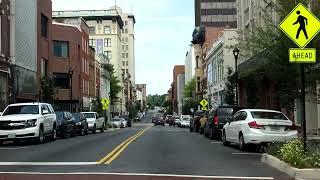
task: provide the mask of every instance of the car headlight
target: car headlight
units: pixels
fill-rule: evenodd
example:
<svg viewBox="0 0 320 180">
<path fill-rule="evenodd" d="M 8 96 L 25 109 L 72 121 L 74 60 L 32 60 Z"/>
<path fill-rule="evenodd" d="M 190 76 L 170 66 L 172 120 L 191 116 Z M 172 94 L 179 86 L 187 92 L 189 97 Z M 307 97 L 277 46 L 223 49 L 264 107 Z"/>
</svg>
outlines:
<svg viewBox="0 0 320 180">
<path fill-rule="evenodd" d="M 36 125 L 37 119 L 32 119 L 30 120 L 26 120 L 26 126 L 29 127 L 35 127 Z"/>
</svg>

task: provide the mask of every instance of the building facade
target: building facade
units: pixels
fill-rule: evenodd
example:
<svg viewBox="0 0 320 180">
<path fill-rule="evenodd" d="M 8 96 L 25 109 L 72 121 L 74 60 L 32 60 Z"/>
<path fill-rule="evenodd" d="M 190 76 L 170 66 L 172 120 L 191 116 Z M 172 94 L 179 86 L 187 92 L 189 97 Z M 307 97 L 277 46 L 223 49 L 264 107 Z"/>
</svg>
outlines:
<svg viewBox="0 0 320 180">
<path fill-rule="evenodd" d="M 172 88 L 172 103 L 173 111 L 174 113 L 178 113 L 178 96 L 177 98 L 178 92 L 178 88 L 177 90 L 178 85 L 177 80 L 178 82 L 178 75 L 181 74 L 185 74 L 185 66 L 183 65 L 176 65 L 175 67 L 174 65 L 173 74 L 173 82 L 171 86 Z"/>
<path fill-rule="evenodd" d="M 47 65 L 51 60 L 51 40 L 52 6 L 51 0 L 32 0 L 28 1 L 20 0 L 11 0 L 10 3 L 10 39 L 11 73 L 11 91 L 12 95 L 11 102 L 18 102 L 41 101 L 40 81 L 41 76 L 47 74 Z"/>
<path fill-rule="evenodd" d="M 237 15 L 236 0 L 195 0 L 195 25 L 198 26 L 215 27 L 236 28 L 237 26 Z"/>
<path fill-rule="evenodd" d="M 2 111 L 6 106 L 9 102 L 10 90 L 10 75 L 10 64 L 9 66 L 10 60 L 10 4 L 9 0 L 3 0 L 1 1 L 0 2 L 0 10 L 2 13 L 0 17 L 0 85 L 1 83 L 0 90 L 0 111 Z"/>
<path fill-rule="evenodd" d="M 195 75 L 196 59 L 195 49 L 193 43 L 191 46 L 190 44 L 190 48 L 189 50 L 186 54 L 185 65 L 185 84 L 187 84 L 193 79 Z M 199 56 L 198 57 L 199 59 Z"/>
<path fill-rule="evenodd" d="M 222 36 L 214 43 L 206 55 L 207 69 L 207 97 L 209 101 L 209 105 L 213 107 L 217 107 L 219 105 L 226 104 L 225 98 L 225 94 L 226 84 L 228 72 L 228 68 L 235 70 L 235 62 L 232 49 L 228 48 L 237 44 L 237 39 L 238 35 L 236 29 L 225 29 Z"/>
<path fill-rule="evenodd" d="M 178 110 L 177 112 L 179 116 L 181 116 L 183 112 L 182 112 L 184 100 L 184 95 L 185 79 L 185 74 L 178 74 L 177 77 L 177 98 Z"/>
<path fill-rule="evenodd" d="M 145 84 L 136 84 L 135 87 L 136 85 L 136 90 L 142 92 L 143 106 L 146 107 L 147 103 L 147 85 Z"/>
</svg>

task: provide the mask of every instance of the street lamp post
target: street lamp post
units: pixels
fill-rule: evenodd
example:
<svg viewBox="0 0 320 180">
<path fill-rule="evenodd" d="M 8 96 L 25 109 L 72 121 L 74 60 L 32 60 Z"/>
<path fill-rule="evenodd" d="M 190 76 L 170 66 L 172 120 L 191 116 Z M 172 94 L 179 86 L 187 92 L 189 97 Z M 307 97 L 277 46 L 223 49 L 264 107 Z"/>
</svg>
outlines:
<svg viewBox="0 0 320 180">
<path fill-rule="evenodd" d="M 238 62 L 239 52 L 240 52 L 238 48 L 236 46 L 233 51 L 233 53 L 235 60 L 235 68 L 236 84 L 236 105 L 238 105 L 238 97 L 239 99 L 238 90 Z"/>
</svg>

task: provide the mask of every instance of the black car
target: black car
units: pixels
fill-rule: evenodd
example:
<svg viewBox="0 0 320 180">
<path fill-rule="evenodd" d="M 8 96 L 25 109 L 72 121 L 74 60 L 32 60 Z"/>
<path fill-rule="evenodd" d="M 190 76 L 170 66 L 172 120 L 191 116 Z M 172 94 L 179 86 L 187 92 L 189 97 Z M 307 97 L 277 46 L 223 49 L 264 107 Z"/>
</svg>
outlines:
<svg viewBox="0 0 320 180">
<path fill-rule="evenodd" d="M 58 111 L 57 113 L 56 111 L 57 123 L 57 136 L 61 137 L 62 138 L 66 138 L 69 136 L 73 137 L 76 136 L 76 123 L 75 119 L 71 113 L 69 112 L 62 111 Z"/>
<path fill-rule="evenodd" d="M 200 110 L 197 110 L 195 113 L 193 118 L 191 119 L 190 124 L 190 132 L 196 131 L 194 132 L 199 132 L 201 124 L 200 123 L 201 115 L 203 115 L 204 111 Z"/>
<path fill-rule="evenodd" d="M 160 125 L 165 126 L 165 122 L 163 118 L 161 117 L 160 117 L 156 118 L 156 120 L 154 122 L 154 124 L 155 126 Z"/>
<path fill-rule="evenodd" d="M 154 117 L 153 115 L 152 122 L 153 123 L 154 123 L 156 119 L 155 115 Z"/>
<path fill-rule="evenodd" d="M 222 131 L 223 127 L 227 121 L 227 119 L 231 117 L 238 111 L 242 109 L 244 109 L 244 107 L 241 107 L 229 105 L 222 105 L 209 111 L 208 120 L 204 127 L 204 136 L 208 137 L 211 139 L 216 139 L 221 140 Z"/>
<path fill-rule="evenodd" d="M 83 114 L 79 113 L 72 113 L 72 114 L 75 119 L 76 124 L 77 128 L 77 133 L 80 135 L 87 135 L 88 133 L 88 123 L 86 118 Z"/>
</svg>

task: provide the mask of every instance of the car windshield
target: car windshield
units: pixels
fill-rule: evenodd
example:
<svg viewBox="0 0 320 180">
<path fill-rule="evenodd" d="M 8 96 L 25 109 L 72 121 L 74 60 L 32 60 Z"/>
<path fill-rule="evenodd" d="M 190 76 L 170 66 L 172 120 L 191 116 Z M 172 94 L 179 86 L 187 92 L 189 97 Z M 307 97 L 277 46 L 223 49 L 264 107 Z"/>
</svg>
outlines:
<svg viewBox="0 0 320 180">
<path fill-rule="evenodd" d="M 87 118 L 95 118 L 95 114 L 93 113 L 83 113 L 84 117 Z"/>
<path fill-rule="evenodd" d="M 217 112 L 218 116 L 232 116 L 233 114 L 234 109 L 232 108 L 218 108 Z"/>
<path fill-rule="evenodd" d="M 10 115 L 27 114 L 39 114 L 39 106 L 37 105 L 20 105 L 18 106 L 10 106 L 4 111 L 3 116 Z"/>
<path fill-rule="evenodd" d="M 80 116 L 81 118 L 80 113 L 72 113 L 73 116 L 76 122 L 79 122 L 80 120 Z"/>
<path fill-rule="evenodd" d="M 120 121 L 122 120 L 118 118 L 114 118 L 110 121 L 117 122 L 115 121 Z"/>
<path fill-rule="evenodd" d="M 56 112 L 55 111 L 57 121 L 62 121 L 64 117 L 64 112 L 58 112 L 60 111 Z"/>
<path fill-rule="evenodd" d="M 276 112 L 270 112 L 256 111 L 252 111 L 251 114 L 253 118 L 259 119 L 263 119 L 278 120 L 288 120 L 282 113 Z"/>
<path fill-rule="evenodd" d="M 190 118 L 183 118 L 183 121 L 190 121 Z"/>
</svg>

